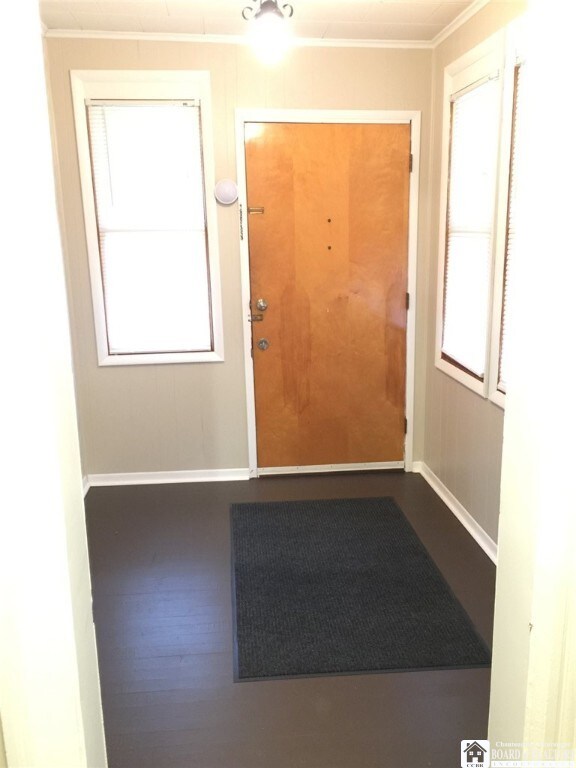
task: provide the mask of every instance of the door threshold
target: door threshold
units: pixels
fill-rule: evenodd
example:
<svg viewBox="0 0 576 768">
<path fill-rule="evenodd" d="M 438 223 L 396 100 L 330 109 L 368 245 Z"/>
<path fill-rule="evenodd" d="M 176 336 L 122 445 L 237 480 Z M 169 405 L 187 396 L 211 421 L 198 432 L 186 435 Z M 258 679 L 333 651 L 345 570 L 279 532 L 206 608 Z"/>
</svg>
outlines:
<svg viewBox="0 0 576 768">
<path fill-rule="evenodd" d="M 403 461 L 397 461 L 393 462 L 375 462 L 340 464 L 308 465 L 296 466 L 267 467 L 257 468 L 258 476 L 296 475 L 305 474 L 318 474 L 371 471 L 394 470 L 403 470 L 405 465 Z"/>
</svg>

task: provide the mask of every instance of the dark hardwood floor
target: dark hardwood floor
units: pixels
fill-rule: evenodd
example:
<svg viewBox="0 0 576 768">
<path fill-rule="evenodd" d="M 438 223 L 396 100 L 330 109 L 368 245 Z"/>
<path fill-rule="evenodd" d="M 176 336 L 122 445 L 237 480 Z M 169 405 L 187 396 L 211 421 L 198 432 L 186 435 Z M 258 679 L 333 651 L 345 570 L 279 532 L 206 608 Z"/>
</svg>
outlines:
<svg viewBox="0 0 576 768">
<path fill-rule="evenodd" d="M 233 683 L 229 508 L 230 502 L 389 495 L 395 498 L 487 643 L 491 641 L 495 574 L 494 566 L 419 474 L 385 473 L 260 479 L 247 482 L 182 484 L 92 488 L 85 499 L 109 768 L 436 768 L 459 766 L 460 740 L 486 738 L 490 671 L 485 669 L 359 675 Z"/>
</svg>

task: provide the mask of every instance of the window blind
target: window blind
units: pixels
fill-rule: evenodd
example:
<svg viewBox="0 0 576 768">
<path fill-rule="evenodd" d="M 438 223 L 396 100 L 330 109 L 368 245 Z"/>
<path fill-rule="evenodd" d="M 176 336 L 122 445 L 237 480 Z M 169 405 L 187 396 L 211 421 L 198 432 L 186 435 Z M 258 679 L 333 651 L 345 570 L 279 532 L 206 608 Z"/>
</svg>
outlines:
<svg viewBox="0 0 576 768">
<path fill-rule="evenodd" d="M 497 159 L 498 155 L 500 92 L 498 76 L 494 76 L 452 96 L 451 103 L 451 116 L 446 231 L 442 349 L 442 357 L 482 380 L 485 374 L 489 299 L 490 293 Z"/>
<path fill-rule="evenodd" d="M 500 348 L 498 378 L 498 389 L 505 394 L 508 370 L 509 328 L 509 320 L 510 286 L 514 281 L 514 268 L 518 261 L 518 241 L 517 234 L 518 212 L 518 163 L 520 138 L 521 136 L 523 68 L 521 64 L 515 66 L 513 111 L 510 164 L 505 249 L 504 279 L 501 321 Z"/>
<path fill-rule="evenodd" d="M 173 352 L 210 351 L 213 345 L 212 338 L 201 139 L 200 106 L 194 103 L 150 102 L 88 102 L 87 112 L 109 351 L 110 355 Z"/>
</svg>

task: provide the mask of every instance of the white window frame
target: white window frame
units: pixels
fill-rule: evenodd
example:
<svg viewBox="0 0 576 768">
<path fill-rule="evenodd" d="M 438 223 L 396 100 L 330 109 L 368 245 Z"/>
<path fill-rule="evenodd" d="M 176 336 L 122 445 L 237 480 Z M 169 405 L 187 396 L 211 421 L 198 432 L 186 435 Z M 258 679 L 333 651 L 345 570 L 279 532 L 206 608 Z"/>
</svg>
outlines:
<svg viewBox="0 0 576 768">
<path fill-rule="evenodd" d="M 524 22 L 520 20 L 509 25 L 506 30 L 497 33 L 446 67 L 444 75 L 442 154 L 437 303 L 435 366 L 473 391 L 501 407 L 505 407 L 505 394 L 498 389 L 501 339 L 501 326 L 506 245 L 510 163 L 512 139 L 512 130 L 515 66 L 524 59 L 525 46 Z M 450 96 L 496 71 L 500 71 L 501 107 L 499 126 L 499 151 L 496 182 L 491 272 L 485 374 L 482 381 L 442 357 L 442 345 L 444 310 L 444 285 L 450 137 Z"/>
<path fill-rule="evenodd" d="M 506 59 L 503 82 L 503 113 L 501 123 L 502 139 L 500 147 L 500 166 L 498 178 L 498 186 L 501 191 L 498 201 L 495 248 L 492 315 L 490 337 L 490 356 L 488 374 L 488 399 L 500 407 L 505 408 L 506 395 L 498 388 L 501 350 L 501 325 L 504 294 L 504 276 L 506 253 L 508 202 L 512 140 L 513 106 L 514 99 L 515 67 L 525 59 L 524 26 L 522 19 L 510 25 L 508 30 L 505 45 Z"/>
<path fill-rule="evenodd" d="M 224 360 L 222 313 L 216 202 L 211 192 L 214 188 L 214 159 L 211 105 L 210 74 L 204 71 L 143 70 L 72 70 L 70 74 L 83 205 L 98 358 L 99 366 L 220 362 Z M 199 100 L 201 105 L 202 135 L 209 274 L 213 343 L 213 351 L 137 354 L 109 354 L 97 222 L 92 182 L 92 175 L 87 121 L 85 104 L 87 99 L 134 100 Z"/>
<path fill-rule="evenodd" d="M 440 204 L 439 236 L 435 365 L 440 370 L 483 397 L 487 397 L 490 374 L 491 342 L 493 303 L 493 288 L 489 295 L 485 373 L 482 381 L 442 357 L 443 326 L 444 318 L 444 280 L 446 261 L 446 223 L 448 200 L 449 160 L 451 126 L 450 113 L 450 103 L 452 95 L 498 72 L 502 84 L 504 79 L 505 59 L 504 33 L 500 31 L 446 67 L 444 74 L 443 105 L 442 158 Z M 497 170 L 494 194 L 494 216 L 492 248 L 492 260 L 489 285 L 494 286 L 496 245 L 498 240 L 497 231 L 499 204 L 498 198 L 500 174 Z M 502 143 L 502 129 L 500 120 L 498 146 Z M 497 168 L 500 168 L 500 158 L 497 158 Z M 501 97 L 500 115 L 503 111 Z"/>
</svg>

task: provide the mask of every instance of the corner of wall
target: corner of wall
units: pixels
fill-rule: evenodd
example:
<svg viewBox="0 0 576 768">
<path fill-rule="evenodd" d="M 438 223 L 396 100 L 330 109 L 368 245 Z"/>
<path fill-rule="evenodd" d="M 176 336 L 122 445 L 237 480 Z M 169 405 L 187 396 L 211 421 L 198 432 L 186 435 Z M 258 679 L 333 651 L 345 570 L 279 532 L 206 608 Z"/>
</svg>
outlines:
<svg viewBox="0 0 576 768">
<path fill-rule="evenodd" d="M 428 236 L 430 256 L 427 266 L 425 312 L 420 319 L 420 338 L 425 339 L 426 353 L 423 359 L 426 369 L 423 414 L 424 423 L 421 458 L 480 525 L 491 537 L 496 537 L 499 506 L 503 413 L 490 402 L 481 398 L 435 368 L 436 298 L 438 259 L 438 223 L 440 219 L 440 181 L 444 67 L 505 26 L 525 9 L 526 2 L 497 2 L 491 1 L 478 11 L 475 15 L 434 48 L 432 59 L 430 152 L 429 169 L 430 178 Z"/>
</svg>

